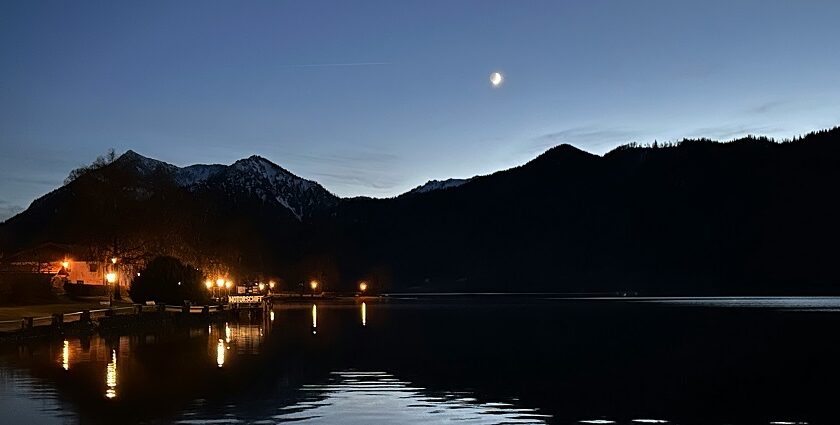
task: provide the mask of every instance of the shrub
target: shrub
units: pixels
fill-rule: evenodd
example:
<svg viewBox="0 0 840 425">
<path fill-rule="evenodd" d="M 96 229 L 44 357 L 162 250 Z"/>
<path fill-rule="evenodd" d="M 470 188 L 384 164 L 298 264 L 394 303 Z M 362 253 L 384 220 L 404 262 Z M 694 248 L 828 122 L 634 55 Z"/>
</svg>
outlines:
<svg viewBox="0 0 840 425">
<path fill-rule="evenodd" d="M 129 294 L 134 302 L 143 303 L 147 301 L 153 301 L 171 304 L 180 305 L 187 300 L 195 304 L 205 303 L 208 299 L 208 294 L 204 285 L 201 272 L 189 264 L 185 264 L 173 257 L 162 256 L 154 259 L 134 278 L 130 285 Z"/>
</svg>

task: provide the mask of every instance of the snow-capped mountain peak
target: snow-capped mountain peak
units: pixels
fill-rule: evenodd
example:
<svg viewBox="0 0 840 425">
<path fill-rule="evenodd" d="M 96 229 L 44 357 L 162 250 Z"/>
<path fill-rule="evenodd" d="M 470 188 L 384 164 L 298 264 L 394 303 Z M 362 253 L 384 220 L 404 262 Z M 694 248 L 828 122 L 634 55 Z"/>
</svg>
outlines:
<svg viewBox="0 0 840 425">
<path fill-rule="evenodd" d="M 410 194 L 417 194 L 426 193 L 439 190 L 454 188 L 462 185 L 471 179 L 457 179 L 451 178 L 444 180 L 431 180 L 424 184 L 415 188 L 408 192 Z"/>
<path fill-rule="evenodd" d="M 118 158 L 114 163 L 134 172 L 141 177 L 146 177 L 156 172 L 163 172 L 169 174 L 175 184 L 191 192 L 206 191 L 220 191 L 229 196 L 237 197 L 244 196 L 255 196 L 263 202 L 279 205 L 289 210 L 298 220 L 302 220 L 317 210 L 334 205 L 339 199 L 317 183 L 297 176 L 267 159 L 257 155 L 239 160 L 228 166 L 216 164 L 198 164 L 184 167 L 180 167 L 143 156 L 133 151 L 129 150 Z"/>
<path fill-rule="evenodd" d="M 228 167 L 218 164 L 207 165 L 203 164 L 197 164 L 177 169 L 175 173 L 175 179 L 178 185 L 182 187 L 192 187 L 204 183 L 223 172 Z"/>
<path fill-rule="evenodd" d="M 142 175 L 148 175 L 159 170 L 166 172 L 175 172 L 179 167 L 164 162 L 143 156 L 132 150 L 129 150 L 117 158 L 114 162 L 125 167 L 131 167 L 133 170 Z"/>
</svg>

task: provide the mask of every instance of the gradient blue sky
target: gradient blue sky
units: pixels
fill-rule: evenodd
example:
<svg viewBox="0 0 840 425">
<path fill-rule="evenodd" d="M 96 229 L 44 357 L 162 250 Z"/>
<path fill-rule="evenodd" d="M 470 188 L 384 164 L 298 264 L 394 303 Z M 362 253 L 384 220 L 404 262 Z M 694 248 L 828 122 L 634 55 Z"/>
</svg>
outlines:
<svg viewBox="0 0 840 425">
<path fill-rule="evenodd" d="M 643 1 L 263 1 L 5 1 L 0 2 L 0 220 L 27 206 L 35 198 L 59 186 L 69 171 L 113 147 L 119 152 L 129 149 L 175 164 L 226 163 L 258 153 L 340 195 L 392 196 L 432 179 L 473 176 L 524 163 L 552 145 L 568 143 L 593 153 L 604 153 L 619 144 L 702 136 L 727 140 L 747 133 L 784 137 L 840 124 L 840 2 L 811 0 Z M 501 89 L 491 89 L 487 76 L 496 69 L 504 73 L 507 81 Z"/>
</svg>

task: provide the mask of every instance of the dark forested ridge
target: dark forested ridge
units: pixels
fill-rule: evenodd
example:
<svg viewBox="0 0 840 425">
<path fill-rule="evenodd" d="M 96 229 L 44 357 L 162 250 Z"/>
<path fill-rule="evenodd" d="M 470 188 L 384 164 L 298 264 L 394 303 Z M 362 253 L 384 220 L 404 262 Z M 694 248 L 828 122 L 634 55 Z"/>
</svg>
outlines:
<svg viewBox="0 0 840 425">
<path fill-rule="evenodd" d="M 46 241 L 78 243 L 107 240 L 116 245 L 183 257 L 195 264 L 221 263 L 241 273 L 266 273 L 294 282 L 316 276 L 333 288 L 351 288 L 358 279 L 370 279 L 381 288 L 404 291 L 505 291 L 596 292 L 637 291 L 641 294 L 721 294 L 840 293 L 838 272 L 840 129 L 834 128 L 782 143 L 760 138 L 747 138 L 725 143 L 689 139 L 672 146 L 642 147 L 627 145 L 600 157 L 566 145 L 557 146 L 521 167 L 474 178 L 455 187 L 387 199 L 337 199 L 314 183 L 277 171 L 287 186 L 240 184 L 238 179 L 214 177 L 186 189 L 167 167 L 152 167 L 141 175 L 126 156 L 35 201 L 28 210 L 7 221 L 0 229 L 5 253 Z M 247 169 L 270 166 L 251 158 Z M 309 209 L 285 207 L 295 202 Z M 273 202 L 279 189 L 284 201 Z"/>
</svg>

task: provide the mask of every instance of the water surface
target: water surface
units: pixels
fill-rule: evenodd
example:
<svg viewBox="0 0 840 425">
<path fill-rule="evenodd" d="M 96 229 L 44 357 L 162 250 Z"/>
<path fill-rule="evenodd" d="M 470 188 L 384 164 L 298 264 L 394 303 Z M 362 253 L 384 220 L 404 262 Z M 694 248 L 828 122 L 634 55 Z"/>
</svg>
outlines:
<svg viewBox="0 0 840 425">
<path fill-rule="evenodd" d="M 276 305 L 272 314 L 189 328 L 171 327 L 157 331 L 34 342 L 0 348 L 0 409 L 8 423 L 358 423 L 605 423 L 762 424 L 791 422 L 839 423 L 840 415 L 834 409 L 840 368 L 839 299 L 641 299 L 585 300 L 490 296 L 484 297 L 419 297 Z"/>
</svg>

